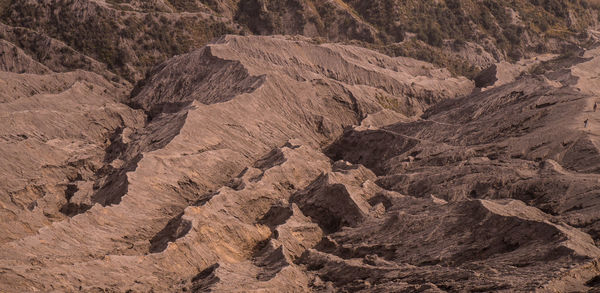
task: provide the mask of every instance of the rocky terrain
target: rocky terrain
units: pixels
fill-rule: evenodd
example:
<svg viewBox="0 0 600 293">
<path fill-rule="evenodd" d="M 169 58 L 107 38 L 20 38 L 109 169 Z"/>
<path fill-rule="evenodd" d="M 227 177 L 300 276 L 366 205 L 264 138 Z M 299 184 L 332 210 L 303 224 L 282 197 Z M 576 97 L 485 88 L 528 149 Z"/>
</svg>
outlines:
<svg viewBox="0 0 600 293">
<path fill-rule="evenodd" d="M 388 55 L 413 57 L 448 69 L 454 74 L 472 78 L 480 71 L 493 64 L 504 61 L 513 62 L 543 53 L 562 53 L 576 46 L 587 45 L 599 36 L 589 31 L 599 24 L 600 2 L 593 0 L 519 0 L 512 1 L 480 0 L 371 0 L 319 0 L 144 0 L 0 0 L 0 39 L 6 39 L 35 57 L 46 58 L 48 50 L 55 50 L 54 41 L 59 41 L 73 49 L 102 63 L 112 72 L 130 82 L 140 81 L 152 67 L 176 55 L 190 52 L 225 34 L 283 35 L 303 35 L 321 42 L 346 42 L 380 51 Z M 84 69 L 85 64 L 78 64 L 78 69 Z M 42 42 L 40 38 L 51 39 Z"/>
<path fill-rule="evenodd" d="M 600 95 L 600 49 L 595 42 L 598 3 L 590 1 L 434 1 L 248 1 L 0 0 L 0 135 L 0 292 L 567 292 L 600 292 L 600 111 L 594 106 Z M 419 14 L 431 17 L 425 23 L 414 20 Z"/>
</svg>

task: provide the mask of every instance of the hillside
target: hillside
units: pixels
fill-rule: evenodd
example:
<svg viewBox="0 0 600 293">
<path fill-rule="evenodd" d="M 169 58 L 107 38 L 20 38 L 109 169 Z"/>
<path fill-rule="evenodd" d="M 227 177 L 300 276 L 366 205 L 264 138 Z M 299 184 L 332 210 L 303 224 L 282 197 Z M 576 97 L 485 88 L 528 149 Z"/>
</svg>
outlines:
<svg viewBox="0 0 600 293">
<path fill-rule="evenodd" d="M 597 273 L 598 242 L 596 122 L 589 112 L 598 88 L 592 84 L 597 73 L 598 51 L 544 63 L 545 74 L 521 77 L 501 85 L 474 91 L 473 82 L 422 62 L 406 58 L 393 58 L 359 47 L 335 44 L 314 44 L 311 39 L 295 37 L 245 37 L 227 36 L 191 53 L 175 57 L 151 71 L 127 99 L 115 84 L 94 73 L 75 72 L 79 82 L 62 73 L 17 74 L 5 72 L 3 79 L 45 88 L 45 92 L 11 91 L 2 109 L 11 128 L 3 136 L 2 151 L 7 181 L 2 185 L 3 229 L 0 284 L 3 291 L 51 290 L 118 291 L 180 290 L 225 292 L 242 288 L 271 291 L 319 291 L 516 290 L 590 288 Z M 592 120 L 587 128 L 581 127 L 585 116 Z"/>
<path fill-rule="evenodd" d="M 200 270 L 219 260 L 245 259 L 268 235 L 266 226 L 251 223 L 280 202 L 310 183 L 320 171 L 310 167 L 328 168 L 328 159 L 316 150 L 341 135 L 344 128 L 367 119 L 374 125 L 411 119 L 436 102 L 470 93 L 474 84 L 464 78 L 452 78 L 449 72 L 415 60 L 390 57 L 357 47 L 334 44 L 317 45 L 304 38 L 227 36 L 195 52 L 173 58 L 156 69 L 126 98 L 117 92 L 118 86 L 93 73 L 79 72 L 77 76 L 90 75 L 91 81 L 71 81 L 64 74 L 36 75 L 5 74 L 17 83 L 28 82 L 34 88 L 36 79 L 59 76 L 57 83 L 71 84 L 42 92 L 22 90 L 17 92 L 6 86 L 9 95 L 21 94 L 2 103 L 7 122 L 15 126 L 6 130 L 2 151 L 7 180 L 1 188 L 5 216 L 2 243 L 2 290 L 73 290 L 81 286 L 88 290 L 98 287 L 115 289 L 131 287 L 143 291 L 174 286 L 182 278 L 190 278 Z M 209 208 L 215 213 L 211 223 L 221 217 L 223 229 L 211 225 L 210 237 L 198 258 L 166 244 L 188 233 L 177 225 L 188 225 L 186 210 L 224 204 L 233 198 L 217 196 L 240 189 L 240 200 L 257 203 L 241 221 L 231 221 L 229 211 L 221 215 L 218 209 Z M 284 145 L 300 160 L 308 160 L 305 172 L 278 175 L 272 180 L 265 172 L 287 160 L 280 151 L 272 151 L 273 158 L 259 159 L 271 150 Z M 149 265 L 172 258 L 194 260 L 193 266 Z M 34 252 L 44 271 L 31 272 L 27 254 Z M 140 281 L 152 267 L 160 270 L 150 274 L 171 275 L 168 279 Z M 261 200 L 261 192 L 243 191 L 244 184 L 251 184 L 271 195 Z M 98 278 L 100 272 L 126 272 L 119 277 Z M 205 253 L 218 245 L 228 250 L 211 255 Z M 53 277 L 58 272 L 70 277 L 63 282 L 56 282 Z M 296 142 L 285 144 L 290 139 L 301 140 L 305 146 L 297 150 Z M 126 99 L 131 108 L 114 100 Z M 266 185 L 260 179 L 275 181 Z M 321 161 L 312 162 L 308 155 Z M 56 121 L 50 125 L 41 121 Z M 65 99 L 76 101 L 74 106 Z"/>
<path fill-rule="evenodd" d="M 579 0 L 314 1 L 310 0 L 0 0 L 0 123 L 0 242 L 0 292 L 596 292 L 600 291 L 600 121 L 598 114 L 600 65 L 598 2 Z"/>
<path fill-rule="evenodd" d="M 198 0 L 173 1 L 99 0 L 4 0 L 0 6 L 0 22 L 16 28 L 26 28 L 63 42 L 75 50 L 107 65 L 109 70 L 131 82 L 140 80 L 151 67 L 173 56 L 191 51 L 224 34 L 302 35 L 328 41 L 353 43 L 375 49 L 392 56 L 408 56 L 449 68 L 453 73 L 472 77 L 479 71 L 496 62 L 517 60 L 541 53 L 562 53 L 568 46 L 588 44 L 590 36 L 587 29 L 597 27 L 599 14 L 598 4 L 589 0 L 499 1 L 450 0 L 444 1 L 404 1 L 386 0 L 370 1 L 354 0 L 345 2 L 334 0 L 321 1 L 303 0 L 276 1 L 268 0 L 230 1 Z M 26 50 L 33 50 L 26 44 L 15 44 Z"/>
</svg>

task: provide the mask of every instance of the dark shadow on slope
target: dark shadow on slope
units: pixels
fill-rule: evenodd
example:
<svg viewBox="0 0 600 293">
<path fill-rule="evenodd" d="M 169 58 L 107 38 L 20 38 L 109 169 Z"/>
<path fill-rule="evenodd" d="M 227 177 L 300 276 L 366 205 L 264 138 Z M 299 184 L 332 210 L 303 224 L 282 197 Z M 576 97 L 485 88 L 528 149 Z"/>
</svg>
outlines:
<svg viewBox="0 0 600 293">
<path fill-rule="evenodd" d="M 289 207 L 276 205 L 271 207 L 267 213 L 260 219 L 257 221 L 259 225 L 260 224 L 268 226 L 272 231 L 278 226 L 284 224 L 293 214 L 292 210 Z"/>
<path fill-rule="evenodd" d="M 221 266 L 217 263 L 210 266 L 193 277 L 191 281 L 191 292 L 212 292 L 211 287 L 220 281 L 220 278 L 216 274 L 216 270 Z"/>
<path fill-rule="evenodd" d="M 342 227 L 354 226 L 363 221 L 366 217 L 358 203 L 351 196 L 346 186 L 342 184 L 329 182 L 329 174 L 323 174 L 306 188 L 296 193 L 291 197 L 290 202 L 296 203 L 304 215 L 310 217 L 327 234 L 338 232 Z"/>
<path fill-rule="evenodd" d="M 238 61 L 225 60 L 213 55 L 211 46 L 207 46 L 201 49 L 185 55 L 175 57 L 151 70 L 145 79 L 139 82 L 133 90 L 128 103 L 132 108 L 142 109 L 148 114 L 149 120 L 153 120 L 160 113 L 173 113 L 195 101 L 206 105 L 226 102 L 241 94 L 253 92 L 261 86 L 266 79 L 264 75 L 256 76 L 250 75 L 245 66 Z"/>
<path fill-rule="evenodd" d="M 195 52 L 175 58 L 157 66 L 149 72 L 146 78 L 138 83 L 131 94 L 127 105 L 134 109 L 142 109 L 147 114 L 147 124 L 142 130 L 130 137 L 133 141 L 127 144 L 122 141 L 123 127 L 118 127 L 110 137 L 110 145 L 106 148 L 104 160 L 105 165 L 96 172 L 96 179 L 90 206 L 73 203 L 67 197 L 67 202 L 61 209 L 65 215 L 71 216 L 88 211 L 96 202 L 104 206 L 120 203 L 121 199 L 128 191 L 128 183 L 127 173 L 135 171 L 144 153 L 164 148 L 178 135 L 186 120 L 188 112 L 194 100 L 207 104 L 225 102 L 241 94 L 252 92 L 263 84 L 265 76 L 250 76 L 248 71 L 240 62 L 221 59 L 213 55 L 209 46 Z M 121 167 L 115 168 L 112 163 L 116 160 L 122 160 Z M 280 163 L 277 156 L 275 164 Z"/>
<path fill-rule="evenodd" d="M 169 243 L 174 241 L 186 235 L 190 231 L 192 227 L 192 223 L 183 219 L 183 212 L 176 217 L 170 220 L 166 226 L 150 240 L 150 245 L 149 253 L 156 253 L 164 251 L 168 246 Z"/>
<path fill-rule="evenodd" d="M 589 287 L 600 288 L 600 275 L 599 275 L 595 277 L 586 282 L 585 285 Z"/>
<path fill-rule="evenodd" d="M 419 144 L 419 140 L 402 135 L 389 131 L 381 129 L 382 130 L 372 130 L 360 131 L 350 130 L 346 132 L 332 144 L 325 149 L 324 153 L 334 161 L 344 160 L 354 164 L 360 164 L 370 169 L 378 176 L 385 174 L 386 168 L 385 164 L 387 160 L 412 150 L 415 146 Z"/>
<path fill-rule="evenodd" d="M 128 183 L 127 173 L 136 170 L 139 162 L 143 157 L 143 153 L 157 150 L 165 147 L 174 138 L 178 135 L 185 122 L 189 108 L 184 108 L 175 113 L 163 114 L 147 124 L 145 128 L 135 135 L 134 140 L 126 145 L 122 139 L 123 127 L 117 128 L 111 137 L 111 144 L 106 148 L 104 160 L 105 165 L 95 172 L 95 180 L 93 188 L 93 193 L 91 197 L 91 205 L 74 203 L 70 201 L 71 198 L 67 196 L 67 203 L 60 208 L 61 212 L 66 215 L 71 216 L 86 212 L 96 203 L 106 206 L 120 203 L 121 199 L 128 191 Z M 121 160 L 122 164 L 116 168 L 111 164 L 116 160 Z"/>
</svg>

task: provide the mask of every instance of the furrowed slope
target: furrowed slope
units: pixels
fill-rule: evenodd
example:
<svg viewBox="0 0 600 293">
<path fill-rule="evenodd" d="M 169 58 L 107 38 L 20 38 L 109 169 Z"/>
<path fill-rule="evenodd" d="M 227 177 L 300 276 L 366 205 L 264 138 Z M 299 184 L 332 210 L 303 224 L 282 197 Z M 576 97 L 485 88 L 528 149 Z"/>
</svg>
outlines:
<svg viewBox="0 0 600 293">
<path fill-rule="evenodd" d="M 597 134 L 599 119 L 592 106 L 597 102 L 598 50 L 592 50 L 570 58 L 560 58 L 545 64 L 548 70 L 545 75 L 522 77 L 513 82 L 459 99 L 442 102 L 431 108 L 418 121 L 397 123 L 377 129 L 356 128 L 346 133 L 325 152 L 335 160 L 341 159 L 367 166 L 379 176 L 374 181 L 379 187 L 421 199 L 432 199 L 448 206 L 480 203 L 495 213 L 507 213 L 527 218 L 545 216 L 544 224 L 556 223 L 561 231 L 579 239 L 579 244 L 560 244 L 563 248 L 550 244 L 560 238 L 534 240 L 537 232 L 526 232 L 530 224 L 517 226 L 516 230 L 498 230 L 513 226 L 505 221 L 485 228 L 487 216 L 471 225 L 460 219 L 461 227 L 451 229 L 452 238 L 464 233 L 480 235 L 477 239 L 494 239 L 494 235 L 482 236 L 490 232 L 503 238 L 501 242 L 480 244 L 475 240 L 463 240 L 451 245 L 452 240 L 445 238 L 446 249 L 434 254 L 436 259 L 428 261 L 426 256 L 436 247 L 422 248 L 424 244 L 409 246 L 412 240 L 435 239 L 437 230 L 418 238 L 421 229 L 412 230 L 401 243 L 409 247 L 398 248 L 388 239 L 374 240 L 364 250 L 379 254 L 378 245 L 386 244 L 386 251 L 404 251 L 404 255 L 391 255 L 391 259 L 402 262 L 423 261 L 458 269 L 474 266 L 497 267 L 486 278 L 494 284 L 476 288 L 515 290 L 592 290 L 598 271 L 597 258 L 599 235 L 598 152 Z M 347 242 L 365 238 L 364 234 L 354 234 L 359 230 L 379 238 L 367 228 L 339 232 L 340 243 L 335 255 L 344 254 L 343 247 L 350 247 L 353 254 L 362 250 Z M 476 281 L 466 281 L 459 284 L 442 283 L 442 289 L 471 290 Z M 500 281 L 491 280 L 504 274 L 507 267 L 515 269 Z M 440 214 L 429 206 L 420 213 Z M 550 253 L 538 255 L 545 245 L 550 245 Z M 333 269 L 319 269 L 319 274 L 333 274 Z M 469 248 L 454 254 L 464 243 L 470 243 Z M 501 212 L 507 202 L 515 206 Z M 521 279 L 535 271 L 535 278 Z M 492 202 L 500 203 L 499 209 L 493 208 Z M 539 241 L 530 248 L 528 241 Z M 544 232 L 545 237 L 556 233 Z M 421 216 L 425 222 L 429 216 Z"/>
<path fill-rule="evenodd" d="M 178 286 L 202 286 L 203 278 L 214 265 L 232 270 L 241 277 L 241 272 L 271 274 L 252 261 L 254 253 L 271 234 L 268 224 L 256 222 L 267 215 L 269 210 L 285 205 L 286 200 L 331 167 L 328 159 L 317 149 L 338 137 L 345 127 L 358 124 L 366 118 L 373 125 L 409 120 L 435 102 L 472 92 L 473 84 L 464 78 L 452 78 L 449 72 L 412 59 L 393 58 L 358 47 L 327 44 L 317 45 L 304 38 L 227 36 L 197 51 L 174 58 L 159 66 L 135 89 L 128 102 L 136 111 L 119 104 L 132 113 L 123 116 L 124 125 L 115 128 L 105 139 L 101 163 L 93 167 L 73 165 L 73 175 L 67 175 L 63 197 L 49 205 L 62 213 L 57 219 L 34 218 L 42 223 L 21 234 L 14 232 L 2 243 L 2 290 L 115 290 L 162 291 Z M 251 285 L 257 288 L 309 288 L 306 275 L 298 284 L 285 284 L 292 275 L 302 276 L 302 272 L 295 269 L 269 283 Z M 12 209 L 14 225 L 28 225 L 33 213 L 44 214 L 38 205 L 23 205 Z M 293 245 L 296 257 L 317 240 L 319 228 L 297 211 L 299 224 L 318 233 Z M 31 124 L 27 133 L 50 132 L 41 125 Z M 5 200 L 22 201 L 32 196 L 12 193 Z M 145 117 L 144 125 L 126 122 L 132 119 Z M 10 111 L 19 100 L 8 103 L 7 115 L 17 115 Z M 34 255 L 39 263 L 31 263 L 30 255 Z M 57 280 L 55 274 L 65 275 L 65 279 Z M 35 140 L 44 147 L 49 142 Z M 14 137 L 8 145 L 16 145 Z"/>
</svg>

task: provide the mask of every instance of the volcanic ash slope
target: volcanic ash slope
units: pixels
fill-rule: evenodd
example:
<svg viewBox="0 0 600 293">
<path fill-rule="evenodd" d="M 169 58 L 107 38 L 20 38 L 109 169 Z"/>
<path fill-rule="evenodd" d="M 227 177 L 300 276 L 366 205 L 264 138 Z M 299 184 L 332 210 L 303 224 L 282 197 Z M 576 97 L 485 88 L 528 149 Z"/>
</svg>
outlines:
<svg viewBox="0 0 600 293">
<path fill-rule="evenodd" d="M 546 74 L 521 77 L 515 81 L 458 99 L 444 101 L 431 108 L 417 121 L 400 122 L 376 129 L 355 128 L 348 131 L 325 151 L 333 159 L 364 165 L 378 175 L 374 182 L 378 187 L 409 196 L 401 199 L 384 198 L 377 201 L 384 203 L 389 218 L 342 230 L 331 236 L 330 253 L 343 259 L 336 259 L 320 251 L 312 251 L 308 259 L 320 263 L 318 273 L 336 281 L 334 266 L 347 260 L 376 255 L 396 264 L 410 264 L 416 266 L 407 271 L 420 273 L 420 277 L 406 275 L 400 278 L 411 284 L 418 278 L 427 279 L 442 290 L 485 290 L 530 291 L 537 290 L 554 292 L 599 290 L 598 245 L 600 238 L 599 148 L 598 135 L 600 120 L 592 108 L 600 93 L 596 80 L 599 75 L 600 52 L 596 49 L 571 57 L 560 57 L 545 63 Z M 381 274 L 376 289 L 394 285 L 388 274 Z M 432 274 L 432 267 L 439 268 L 438 272 Z"/>
<path fill-rule="evenodd" d="M 391 58 L 365 49 L 337 44 L 314 44 L 310 39 L 283 37 L 225 37 L 195 52 L 175 57 L 156 68 L 125 98 L 122 91 L 127 85 L 118 85 L 97 74 L 86 72 L 55 73 L 49 64 L 37 64 L 25 73 L 2 72 L 2 81 L 13 86 L 3 88 L 0 112 L 12 127 L 3 129 L 1 147 L 4 180 L 1 187 L 3 235 L 0 252 L 0 291 L 138 291 L 205 290 L 228 291 L 239 288 L 275 291 L 309 291 L 319 287 L 346 286 L 324 281 L 308 269 L 314 256 L 309 253 L 344 225 L 357 225 L 385 212 L 362 192 L 364 180 L 373 181 L 374 174 L 363 167 L 334 164 L 320 150 L 354 124 L 372 128 L 401 121 L 412 121 L 434 103 L 463 96 L 473 91 L 472 82 L 422 62 L 404 58 Z M 319 213 L 328 213 L 333 200 L 318 191 L 331 185 L 343 205 L 332 212 L 331 223 L 319 220 Z M 0 67 L 20 71 L 38 61 L 17 50 L 18 60 Z M 368 192 L 387 192 L 371 183 Z"/>
</svg>

